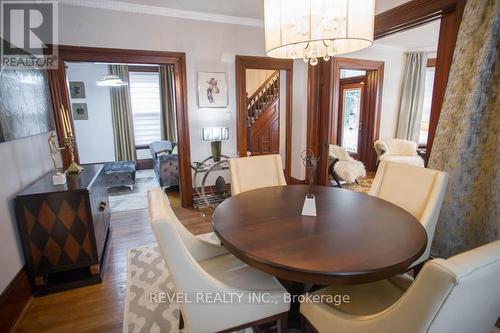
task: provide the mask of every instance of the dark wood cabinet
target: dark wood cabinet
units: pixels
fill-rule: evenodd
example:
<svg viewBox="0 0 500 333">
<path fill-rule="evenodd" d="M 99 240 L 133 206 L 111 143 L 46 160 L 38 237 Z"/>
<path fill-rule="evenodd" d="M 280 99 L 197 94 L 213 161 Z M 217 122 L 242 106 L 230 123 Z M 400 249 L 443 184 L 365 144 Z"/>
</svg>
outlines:
<svg viewBox="0 0 500 333">
<path fill-rule="evenodd" d="M 43 294 L 94 283 L 102 282 L 102 264 L 104 257 L 109 230 L 110 215 L 107 190 L 102 176 L 103 166 L 99 164 L 84 165 L 84 171 L 78 175 L 67 175 L 67 183 L 63 185 L 53 185 L 52 180 L 53 172 L 49 173 L 18 194 L 15 200 L 17 219 L 24 253 L 28 270 L 35 294 Z"/>
</svg>

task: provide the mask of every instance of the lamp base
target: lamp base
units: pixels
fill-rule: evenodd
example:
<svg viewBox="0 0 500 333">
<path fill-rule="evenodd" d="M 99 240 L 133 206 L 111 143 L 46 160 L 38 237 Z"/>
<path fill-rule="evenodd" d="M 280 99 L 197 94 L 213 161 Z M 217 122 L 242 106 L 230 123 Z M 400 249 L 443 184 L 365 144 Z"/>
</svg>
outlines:
<svg viewBox="0 0 500 333">
<path fill-rule="evenodd" d="M 66 174 L 58 172 L 52 177 L 53 181 L 53 185 L 61 185 L 66 184 L 67 180 L 66 179 Z"/>
<path fill-rule="evenodd" d="M 316 212 L 315 197 L 314 195 L 306 195 L 302 211 L 302 215 L 305 216 L 316 216 Z"/>
</svg>

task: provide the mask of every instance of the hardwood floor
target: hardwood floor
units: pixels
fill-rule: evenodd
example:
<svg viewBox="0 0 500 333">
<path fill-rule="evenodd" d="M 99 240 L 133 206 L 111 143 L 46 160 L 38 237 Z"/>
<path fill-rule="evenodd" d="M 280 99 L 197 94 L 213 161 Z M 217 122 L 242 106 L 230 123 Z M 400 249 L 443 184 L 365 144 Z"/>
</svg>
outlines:
<svg viewBox="0 0 500 333">
<path fill-rule="evenodd" d="M 127 264 L 128 249 L 148 245 L 156 241 L 149 224 L 147 208 L 129 211 L 112 213 L 111 220 L 111 231 L 106 256 L 104 281 L 100 284 L 80 288 L 45 296 L 33 298 L 12 332 L 79 332 L 122 332 L 123 311 L 126 288 Z M 179 218 L 191 232 L 198 234 L 212 231 L 209 215 L 202 216 L 198 210 L 181 208 L 178 192 L 168 193 L 173 208 Z"/>
</svg>

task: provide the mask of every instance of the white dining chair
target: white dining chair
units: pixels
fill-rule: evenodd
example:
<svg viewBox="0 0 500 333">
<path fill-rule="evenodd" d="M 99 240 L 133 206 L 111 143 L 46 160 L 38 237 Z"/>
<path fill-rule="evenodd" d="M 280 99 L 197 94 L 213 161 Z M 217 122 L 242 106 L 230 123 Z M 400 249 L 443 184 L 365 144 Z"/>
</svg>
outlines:
<svg viewBox="0 0 500 333">
<path fill-rule="evenodd" d="M 280 155 L 273 154 L 271 155 L 263 155 L 235 158 L 231 158 L 229 161 L 231 181 L 231 189 L 232 195 L 236 195 L 240 193 L 259 188 L 273 186 L 282 186 L 287 185 L 283 170 L 282 161 Z"/>
<path fill-rule="evenodd" d="M 178 227 L 183 224 L 176 217 L 165 195 L 161 191 L 153 190 L 148 192 L 148 204 L 150 221 L 159 246 L 174 282 L 176 292 L 189 297 L 189 301 L 180 303 L 182 320 L 188 333 L 194 333 L 231 332 L 251 326 L 257 322 L 261 323 L 277 321 L 281 333 L 286 332 L 286 323 L 289 304 L 285 302 L 285 290 L 275 277 L 254 269 L 227 252 L 224 248 L 203 241 L 195 237 L 184 228 Z M 227 300 L 233 295 L 233 302 L 217 302 L 208 304 L 196 301 L 197 295 L 201 295 L 199 299 L 210 299 L 207 297 L 223 297 Z M 265 301 L 258 303 L 256 295 Z M 241 295 L 241 299 L 234 296 Z"/>
<path fill-rule="evenodd" d="M 414 281 L 409 275 L 397 276 L 393 278 L 366 284 L 347 286 L 334 286 L 321 289 L 313 293 L 326 300 L 328 295 L 349 295 L 350 302 L 335 302 L 335 304 L 324 302 L 302 302 L 299 310 L 309 323 L 320 333 L 340 332 L 349 333 L 381 332 L 388 333 L 491 333 L 500 312 L 500 284 L 498 280 L 500 273 L 500 240 L 447 259 L 435 259 L 427 262 Z"/>
<path fill-rule="evenodd" d="M 406 210 L 419 220 L 425 229 L 427 234 L 427 246 L 424 252 L 410 267 L 414 267 L 422 263 L 429 258 L 432 243 L 436 225 L 446 189 L 448 181 L 448 177 L 446 172 L 413 166 L 396 162 L 382 161 L 379 166 L 370 190 L 369 194 L 380 198 L 390 202 Z"/>
</svg>

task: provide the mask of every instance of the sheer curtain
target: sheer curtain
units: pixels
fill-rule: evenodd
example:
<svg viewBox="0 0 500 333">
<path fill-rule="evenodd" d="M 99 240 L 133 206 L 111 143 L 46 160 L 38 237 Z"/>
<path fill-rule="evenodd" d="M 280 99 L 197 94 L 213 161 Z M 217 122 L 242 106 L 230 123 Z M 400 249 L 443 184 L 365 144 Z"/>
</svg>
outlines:
<svg viewBox="0 0 500 333">
<path fill-rule="evenodd" d="M 429 162 L 429 168 L 447 171 L 450 176 L 449 183 L 436 229 L 432 251 L 434 255 L 446 257 L 471 249 L 500 238 L 500 109 L 500 63 L 499 58 L 500 24 L 500 7 L 496 1 L 467 0 L 465 9 L 461 23 L 444 101 Z"/>
<path fill-rule="evenodd" d="M 130 93 L 129 85 L 123 85 L 125 86 L 110 87 L 111 106 L 114 136 L 115 158 L 118 161 L 122 161 L 127 160 L 132 161 L 136 161 L 136 154 L 132 116 Z M 129 81 L 128 65 L 109 65 L 109 73 L 112 75 L 116 75 L 128 83 Z"/>
<path fill-rule="evenodd" d="M 175 100 L 175 86 L 174 65 L 162 65 L 159 66 L 161 106 L 162 110 L 161 114 L 162 118 L 162 139 L 177 143 L 176 113 Z"/>
<path fill-rule="evenodd" d="M 425 87 L 425 78 L 427 62 L 427 54 L 424 52 L 409 52 L 405 54 L 406 60 L 402 86 L 400 104 L 397 131 L 397 138 L 414 141 L 418 143 L 423 110 L 423 106 Z"/>
</svg>

